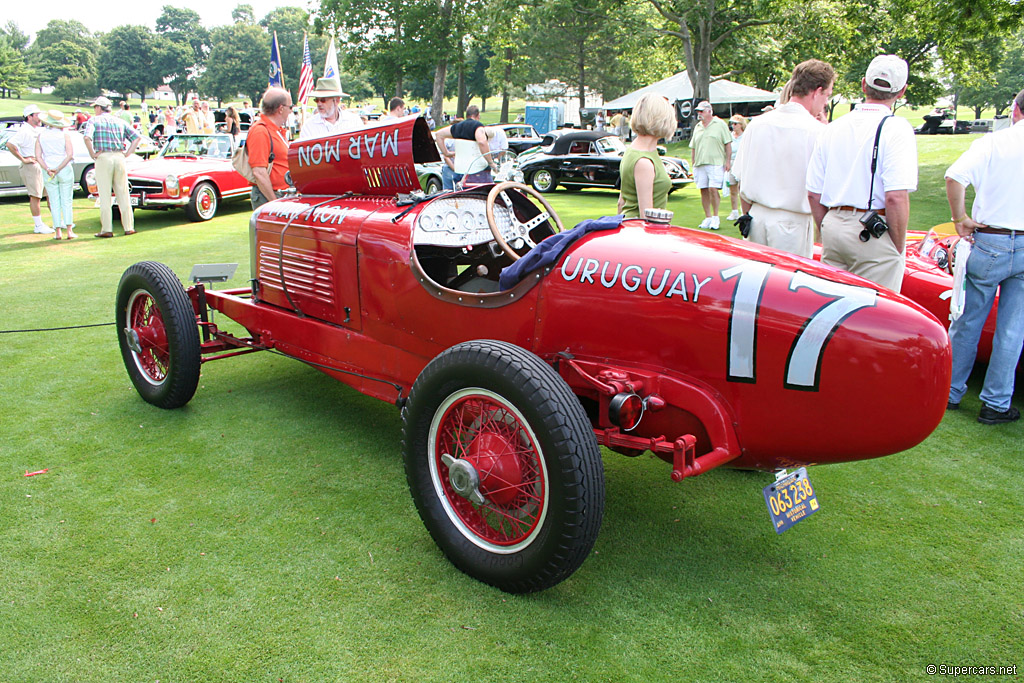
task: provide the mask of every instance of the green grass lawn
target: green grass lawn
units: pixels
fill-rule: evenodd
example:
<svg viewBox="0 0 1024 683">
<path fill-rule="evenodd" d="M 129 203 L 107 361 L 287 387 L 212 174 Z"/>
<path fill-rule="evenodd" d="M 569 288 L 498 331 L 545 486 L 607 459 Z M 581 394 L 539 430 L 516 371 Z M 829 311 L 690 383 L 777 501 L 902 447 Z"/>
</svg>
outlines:
<svg viewBox="0 0 1024 683">
<path fill-rule="evenodd" d="M 769 474 L 718 470 L 675 484 L 662 461 L 604 453 L 607 499 L 603 528 L 593 554 L 576 574 L 549 591 L 529 596 L 508 596 L 455 571 L 430 540 L 410 501 L 400 456 L 400 417 L 394 406 L 369 399 L 297 361 L 262 353 L 206 365 L 197 395 L 185 409 L 164 412 L 141 401 L 125 374 L 112 326 L 77 330 L 0 335 L 0 675 L 3 681 L 712 681 L 924 681 L 926 665 L 1015 665 L 1024 672 L 1023 423 L 988 428 L 976 423 L 978 382 L 929 439 L 909 452 L 871 461 L 810 469 L 823 510 L 780 537 L 773 534 L 761 494 Z M 208 224 L 189 224 L 182 213 L 137 212 L 136 237 L 97 240 L 98 210 L 83 198 L 76 201 L 80 240 L 62 243 L 32 233 L 26 200 L 0 199 L 0 330 L 110 322 L 119 275 L 135 261 L 159 259 L 185 278 L 194 262 L 239 262 L 233 286 L 245 286 L 248 275 L 247 206 L 235 203 Z M 920 139 L 922 187 L 912 198 L 912 228 L 947 220 L 940 172 L 971 141 L 966 137 Z M 567 225 L 616 210 L 613 191 L 558 192 L 551 199 Z M 697 190 L 685 189 L 669 199 L 678 224 L 695 225 L 702 215 Z M 23 473 L 48 467 L 50 473 L 30 478 Z"/>
</svg>

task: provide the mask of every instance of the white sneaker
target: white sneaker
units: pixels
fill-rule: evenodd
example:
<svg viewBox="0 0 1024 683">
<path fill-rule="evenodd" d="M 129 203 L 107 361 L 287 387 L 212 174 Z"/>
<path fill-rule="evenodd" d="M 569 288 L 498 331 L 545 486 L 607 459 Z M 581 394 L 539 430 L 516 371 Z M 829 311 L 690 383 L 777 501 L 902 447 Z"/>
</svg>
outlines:
<svg viewBox="0 0 1024 683">
<path fill-rule="evenodd" d="M 727 218 L 727 220 L 732 221 L 737 221 L 740 216 L 738 210 L 733 209 Z"/>
<path fill-rule="evenodd" d="M 35 226 L 34 231 L 35 234 L 53 234 L 54 230 L 44 224 L 40 224 Z"/>
<path fill-rule="evenodd" d="M 708 227 L 713 230 L 717 230 L 720 229 L 720 217 L 716 215 L 710 218 L 710 222 Z"/>
</svg>

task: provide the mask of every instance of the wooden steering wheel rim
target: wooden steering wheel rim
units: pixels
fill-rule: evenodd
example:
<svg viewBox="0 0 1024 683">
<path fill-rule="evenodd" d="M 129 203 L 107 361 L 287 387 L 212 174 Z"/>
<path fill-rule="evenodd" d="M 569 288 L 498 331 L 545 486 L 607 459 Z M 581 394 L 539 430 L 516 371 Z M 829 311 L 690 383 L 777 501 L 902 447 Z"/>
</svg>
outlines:
<svg viewBox="0 0 1024 683">
<path fill-rule="evenodd" d="M 508 189 L 515 189 L 538 200 L 555 224 L 555 232 L 562 232 L 564 228 L 560 218 L 543 195 L 525 184 L 513 182 L 502 182 L 495 185 L 488 194 L 485 207 L 488 224 L 496 243 L 500 246 L 503 252 L 515 261 L 521 258 L 509 245 L 497 228 L 494 212 L 494 207 L 497 196 Z M 509 207 L 510 212 L 513 207 Z"/>
</svg>

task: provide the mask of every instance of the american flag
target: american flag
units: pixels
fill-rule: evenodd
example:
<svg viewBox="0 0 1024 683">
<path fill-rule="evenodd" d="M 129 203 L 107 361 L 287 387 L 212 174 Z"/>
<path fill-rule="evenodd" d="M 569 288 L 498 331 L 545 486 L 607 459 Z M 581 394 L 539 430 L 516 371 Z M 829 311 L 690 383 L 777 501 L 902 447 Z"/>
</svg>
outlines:
<svg viewBox="0 0 1024 683">
<path fill-rule="evenodd" d="M 314 85 L 310 54 L 308 42 L 308 35 L 304 34 L 304 42 L 303 59 L 300 73 L 298 102 L 300 105 L 305 104 L 306 100 Z"/>
</svg>

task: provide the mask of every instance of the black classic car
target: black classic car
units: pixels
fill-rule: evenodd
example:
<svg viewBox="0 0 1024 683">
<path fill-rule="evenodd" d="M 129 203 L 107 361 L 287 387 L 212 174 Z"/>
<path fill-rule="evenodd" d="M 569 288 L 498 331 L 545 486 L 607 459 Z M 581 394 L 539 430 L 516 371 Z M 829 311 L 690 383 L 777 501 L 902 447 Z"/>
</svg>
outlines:
<svg viewBox="0 0 1024 683">
<path fill-rule="evenodd" d="M 539 192 L 545 193 L 554 191 L 559 184 L 571 190 L 586 187 L 605 188 L 620 188 L 620 165 L 625 146 L 619 138 L 606 132 L 590 131 L 565 131 L 557 135 L 547 134 L 541 146 L 519 156 L 519 169 L 528 183 Z M 688 161 L 674 157 L 662 156 L 662 161 L 673 185 L 672 192 L 693 181 Z"/>
<path fill-rule="evenodd" d="M 523 123 L 510 123 L 506 124 L 495 124 L 487 128 L 500 128 L 505 134 L 508 144 L 508 149 L 517 154 L 518 154 L 542 144 L 542 137 L 537 132 L 532 125 Z"/>
</svg>

